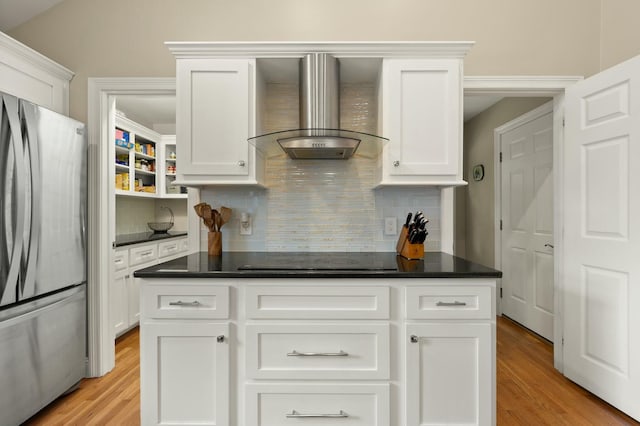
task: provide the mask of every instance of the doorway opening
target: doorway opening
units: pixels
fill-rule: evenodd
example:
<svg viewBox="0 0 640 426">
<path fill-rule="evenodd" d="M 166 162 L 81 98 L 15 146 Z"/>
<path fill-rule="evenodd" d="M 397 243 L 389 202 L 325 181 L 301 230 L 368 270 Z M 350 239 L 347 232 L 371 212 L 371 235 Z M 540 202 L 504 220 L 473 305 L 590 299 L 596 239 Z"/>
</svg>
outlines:
<svg viewBox="0 0 640 426">
<path fill-rule="evenodd" d="M 553 343 L 554 301 L 554 290 L 553 179 L 553 102 L 548 102 L 494 129 L 494 150 L 497 163 L 495 179 L 496 207 L 495 215 L 499 218 L 500 224 L 496 238 L 495 256 L 502 266 L 503 275 L 500 288 L 500 311 L 505 315 Z"/>
</svg>

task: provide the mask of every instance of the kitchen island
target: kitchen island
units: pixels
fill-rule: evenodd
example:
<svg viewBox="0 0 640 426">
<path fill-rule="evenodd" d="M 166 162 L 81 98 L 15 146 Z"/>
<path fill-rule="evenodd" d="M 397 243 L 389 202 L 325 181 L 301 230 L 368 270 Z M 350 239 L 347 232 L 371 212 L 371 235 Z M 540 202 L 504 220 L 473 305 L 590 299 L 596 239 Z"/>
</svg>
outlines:
<svg viewBox="0 0 640 426">
<path fill-rule="evenodd" d="M 228 252 L 216 258 L 199 252 L 135 272 L 141 288 L 141 424 L 200 424 L 246 426 L 266 426 L 296 424 L 324 424 L 332 418 L 339 424 L 375 426 L 438 424 L 495 425 L 495 291 L 500 272 L 444 253 L 426 253 L 423 261 L 408 261 L 391 253 L 281 253 Z"/>
</svg>

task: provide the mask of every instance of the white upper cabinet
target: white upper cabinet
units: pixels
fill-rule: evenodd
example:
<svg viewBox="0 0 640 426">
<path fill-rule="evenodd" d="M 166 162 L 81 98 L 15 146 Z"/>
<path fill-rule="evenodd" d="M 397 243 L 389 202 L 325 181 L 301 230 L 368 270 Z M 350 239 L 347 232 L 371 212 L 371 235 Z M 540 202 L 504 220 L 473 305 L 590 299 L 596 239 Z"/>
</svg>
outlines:
<svg viewBox="0 0 640 426">
<path fill-rule="evenodd" d="M 73 77 L 73 72 L 8 36 L 0 32 L 0 91 L 22 98 L 62 114 L 68 115 L 68 100 L 69 82 Z"/>
<path fill-rule="evenodd" d="M 184 186 L 215 185 L 263 185 L 266 160 L 247 139 L 263 133 L 296 128 L 298 113 L 292 102 L 274 102 L 281 107 L 274 113 L 279 119 L 275 128 L 267 109 L 277 92 L 268 89 L 271 83 L 297 85 L 299 77 L 298 60 L 309 53 L 326 53 L 337 58 L 341 64 L 342 84 L 370 84 L 378 87 L 371 111 L 376 118 L 379 135 L 390 139 L 381 156 L 378 181 L 379 185 L 428 185 L 451 186 L 466 184 L 462 179 L 462 79 L 463 59 L 473 42 L 356 42 L 308 43 L 264 42 L 260 43 L 224 42 L 167 42 L 177 61 L 177 139 L 180 143 L 178 149 L 177 182 Z M 341 118 L 349 116 L 352 111 L 342 111 Z"/>
<path fill-rule="evenodd" d="M 255 148 L 248 143 L 247 139 L 254 134 L 255 118 L 255 59 L 177 58 L 177 111 L 176 122 L 177 138 L 180 142 L 177 147 L 177 181 L 187 186 L 194 185 L 237 184 L 259 184 Z"/>
<path fill-rule="evenodd" d="M 384 60 L 381 80 L 382 134 L 390 139 L 384 151 L 381 161 L 381 185 L 432 185 L 451 186 L 464 184 L 462 177 L 462 59 L 402 59 L 390 58 Z"/>
</svg>

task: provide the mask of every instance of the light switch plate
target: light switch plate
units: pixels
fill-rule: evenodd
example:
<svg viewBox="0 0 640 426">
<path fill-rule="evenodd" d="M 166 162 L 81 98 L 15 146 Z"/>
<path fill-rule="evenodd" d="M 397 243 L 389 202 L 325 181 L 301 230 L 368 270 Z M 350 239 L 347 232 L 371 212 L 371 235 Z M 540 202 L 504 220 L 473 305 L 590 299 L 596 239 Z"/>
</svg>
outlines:
<svg viewBox="0 0 640 426">
<path fill-rule="evenodd" d="M 384 234 L 387 235 L 396 235 L 397 233 L 397 218 L 393 217 L 386 217 L 385 219 Z"/>
</svg>

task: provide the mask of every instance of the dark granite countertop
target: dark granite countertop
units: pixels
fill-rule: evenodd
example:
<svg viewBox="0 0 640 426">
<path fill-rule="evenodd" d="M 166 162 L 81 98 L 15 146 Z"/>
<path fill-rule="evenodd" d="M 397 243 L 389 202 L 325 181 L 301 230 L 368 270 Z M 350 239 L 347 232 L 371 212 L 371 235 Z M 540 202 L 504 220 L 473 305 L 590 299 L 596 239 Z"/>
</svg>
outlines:
<svg viewBox="0 0 640 426">
<path fill-rule="evenodd" d="M 175 231 L 163 233 L 155 233 L 153 231 L 140 233 L 119 235 L 117 237 L 116 235 L 115 246 L 118 247 L 135 244 L 155 241 L 185 236 L 188 235 L 187 231 Z"/>
<path fill-rule="evenodd" d="M 441 252 L 426 252 L 424 260 L 408 260 L 389 252 L 226 252 L 221 256 L 210 256 L 205 252 L 199 252 L 136 271 L 133 276 L 144 278 L 501 278 L 502 272 Z"/>
</svg>

